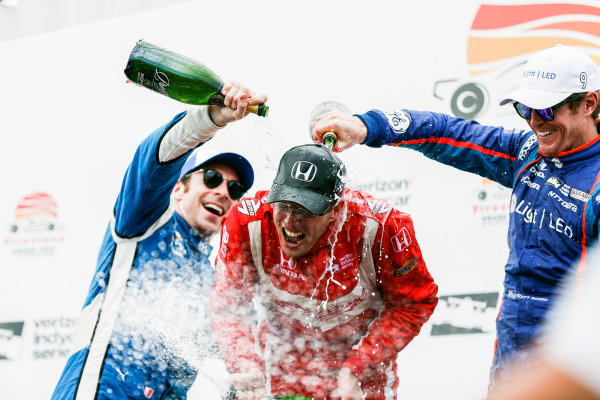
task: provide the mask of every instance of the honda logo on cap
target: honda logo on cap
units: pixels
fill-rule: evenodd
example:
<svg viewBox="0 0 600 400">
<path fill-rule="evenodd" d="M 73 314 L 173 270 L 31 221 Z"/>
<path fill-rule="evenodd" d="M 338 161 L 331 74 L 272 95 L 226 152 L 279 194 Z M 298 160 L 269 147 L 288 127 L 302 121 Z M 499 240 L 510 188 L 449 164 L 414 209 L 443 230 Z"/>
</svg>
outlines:
<svg viewBox="0 0 600 400">
<path fill-rule="evenodd" d="M 293 166 L 291 172 L 291 176 L 295 179 L 307 182 L 311 182 L 315 178 L 317 170 L 317 166 L 307 161 L 297 161 Z"/>
</svg>

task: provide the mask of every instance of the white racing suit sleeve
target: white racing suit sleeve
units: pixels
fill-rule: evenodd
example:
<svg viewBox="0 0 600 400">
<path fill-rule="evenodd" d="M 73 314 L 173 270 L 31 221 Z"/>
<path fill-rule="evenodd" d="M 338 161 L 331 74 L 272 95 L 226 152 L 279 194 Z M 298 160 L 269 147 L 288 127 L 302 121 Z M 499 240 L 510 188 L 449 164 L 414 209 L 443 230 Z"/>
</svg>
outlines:
<svg viewBox="0 0 600 400">
<path fill-rule="evenodd" d="M 159 160 L 161 163 L 170 161 L 197 147 L 198 145 L 211 139 L 221 127 L 215 125 L 210 116 L 208 106 L 197 106 L 189 109 L 184 117 L 173 126 L 163 137 L 159 147 Z"/>
</svg>

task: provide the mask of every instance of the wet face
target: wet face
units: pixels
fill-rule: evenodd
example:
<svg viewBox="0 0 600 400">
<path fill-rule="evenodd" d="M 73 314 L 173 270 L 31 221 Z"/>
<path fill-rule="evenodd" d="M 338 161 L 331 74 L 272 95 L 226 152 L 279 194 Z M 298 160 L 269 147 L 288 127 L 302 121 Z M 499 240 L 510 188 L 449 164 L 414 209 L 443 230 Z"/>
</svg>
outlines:
<svg viewBox="0 0 600 400">
<path fill-rule="evenodd" d="M 537 112 L 532 112 L 531 118 L 527 122 L 537 137 L 539 145 L 540 152 L 545 155 L 550 156 L 574 149 L 587 143 L 595 138 L 597 134 L 591 114 L 598 100 L 597 94 L 593 92 L 589 92 L 574 112 L 568 105 L 564 105 L 555 110 L 555 117 L 550 121 L 546 121 L 541 118 Z"/>
<path fill-rule="evenodd" d="M 227 181 L 232 180 L 239 180 L 237 173 L 229 166 L 222 164 L 206 164 L 203 169 L 213 169 L 219 171 L 222 175 L 224 179 L 220 185 L 212 189 L 208 188 L 204 183 L 203 176 L 204 172 L 196 172 L 190 175 L 188 181 L 184 184 L 180 179 L 177 183 L 174 189 L 175 209 L 197 233 L 204 237 L 208 237 L 220 230 L 221 222 L 223 216 L 235 202 L 229 196 L 227 186 Z"/>
<path fill-rule="evenodd" d="M 327 230 L 330 223 L 336 219 L 339 213 L 340 208 L 339 204 L 330 212 L 322 216 L 313 215 L 304 208 L 297 204 L 292 202 L 278 202 L 273 204 L 273 217 L 281 248 L 285 255 L 289 257 L 299 257 L 304 255 L 308 252 Z"/>
</svg>

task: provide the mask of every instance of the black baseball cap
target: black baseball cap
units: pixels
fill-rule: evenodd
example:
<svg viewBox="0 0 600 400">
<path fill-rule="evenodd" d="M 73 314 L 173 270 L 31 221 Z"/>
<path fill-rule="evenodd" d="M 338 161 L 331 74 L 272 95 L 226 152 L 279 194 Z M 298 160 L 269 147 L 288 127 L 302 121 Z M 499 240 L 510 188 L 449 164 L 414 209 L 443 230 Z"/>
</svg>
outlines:
<svg viewBox="0 0 600 400">
<path fill-rule="evenodd" d="M 343 178 L 346 174 L 345 166 L 341 159 L 322 144 L 306 144 L 291 148 L 283 156 L 279 165 L 278 171 L 266 200 L 269 203 L 288 201 L 296 203 L 305 208 L 314 215 L 323 215 L 330 211 L 339 199 L 345 186 Z"/>
</svg>

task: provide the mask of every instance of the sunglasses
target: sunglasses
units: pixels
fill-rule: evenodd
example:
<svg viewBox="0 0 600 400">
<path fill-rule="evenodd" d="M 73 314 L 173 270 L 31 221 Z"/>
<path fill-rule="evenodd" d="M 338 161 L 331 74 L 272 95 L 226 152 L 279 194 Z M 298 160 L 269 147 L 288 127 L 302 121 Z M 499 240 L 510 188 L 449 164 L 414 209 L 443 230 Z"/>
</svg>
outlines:
<svg viewBox="0 0 600 400">
<path fill-rule="evenodd" d="M 214 189 L 221 185 L 223 181 L 227 181 L 227 186 L 229 197 L 233 200 L 239 200 L 243 196 L 246 191 L 242 183 L 236 180 L 230 180 L 224 179 L 222 175 L 219 171 L 212 169 L 200 169 L 194 172 L 203 172 L 203 181 L 206 187 L 210 189 Z"/>
<path fill-rule="evenodd" d="M 545 121 L 551 121 L 554 119 L 556 110 L 562 106 L 566 104 L 576 102 L 581 100 L 584 96 L 575 96 L 566 99 L 563 101 L 551 107 L 543 109 L 533 109 L 523 104 L 518 102 L 514 102 L 513 105 L 519 116 L 527 120 L 531 118 L 533 110 Z"/>
<path fill-rule="evenodd" d="M 307 220 L 312 219 L 317 217 L 317 215 L 313 214 L 304 208 L 300 207 L 294 207 L 287 203 L 281 202 L 275 202 L 273 205 L 273 210 L 278 213 L 287 215 L 292 213 L 294 218 L 301 220 Z"/>
</svg>

